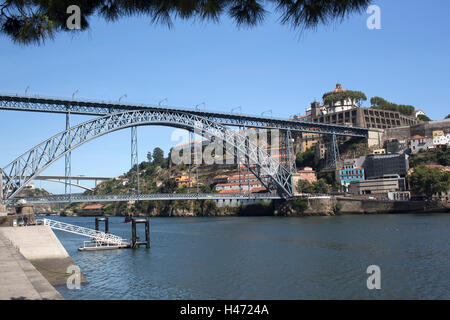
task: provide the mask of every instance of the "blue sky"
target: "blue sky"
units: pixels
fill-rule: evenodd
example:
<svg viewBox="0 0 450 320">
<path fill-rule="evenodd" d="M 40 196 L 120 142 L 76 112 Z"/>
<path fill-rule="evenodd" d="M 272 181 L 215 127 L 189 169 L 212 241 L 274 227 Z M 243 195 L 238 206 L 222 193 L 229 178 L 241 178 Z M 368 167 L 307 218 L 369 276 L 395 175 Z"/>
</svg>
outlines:
<svg viewBox="0 0 450 320">
<path fill-rule="evenodd" d="M 365 26 L 369 14 L 354 15 L 341 24 L 335 24 L 300 34 L 278 23 L 276 14 L 269 15 L 263 25 L 252 29 L 238 29 L 225 16 L 219 24 L 177 21 L 172 29 L 153 25 L 145 18 L 127 18 L 115 23 L 108 23 L 92 18 L 90 31 L 74 34 L 58 34 L 55 40 L 43 46 L 16 46 L 7 37 L 0 37 L 0 93 L 24 94 L 26 87 L 30 87 L 28 94 L 70 98 L 77 89 L 76 98 L 115 101 L 125 94 L 121 102 L 155 104 L 167 97 L 170 106 L 190 108 L 205 101 L 207 109 L 226 111 L 241 105 L 244 113 L 257 114 L 271 109 L 274 116 L 281 117 L 302 114 L 314 99 L 319 99 L 339 81 L 344 88 L 364 91 L 368 97 L 379 96 L 398 104 L 410 104 L 425 111 L 432 119 L 441 119 L 450 113 L 450 18 L 450 2 L 446 0 L 418 1 L 395 0 L 374 1 L 381 9 L 382 30 L 370 30 Z M 0 111 L 1 127 L 0 166 L 3 167 L 20 154 L 63 129 L 65 124 L 63 115 L 57 115 Z M 128 170 L 130 163 L 130 131 L 124 130 L 97 139 L 81 147 L 72 154 L 72 175 L 93 175 L 116 176 Z M 139 127 L 139 159 L 144 160 L 147 152 L 158 145 L 166 151 L 175 143 L 169 138 L 173 129 L 161 127 Z M 64 161 L 60 160 L 44 174 L 64 174 Z M 42 183 L 42 186 L 55 193 L 63 191 L 63 185 Z M 89 118 L 79 116 L 72 119 L 73 124 Z"/>
</svg>

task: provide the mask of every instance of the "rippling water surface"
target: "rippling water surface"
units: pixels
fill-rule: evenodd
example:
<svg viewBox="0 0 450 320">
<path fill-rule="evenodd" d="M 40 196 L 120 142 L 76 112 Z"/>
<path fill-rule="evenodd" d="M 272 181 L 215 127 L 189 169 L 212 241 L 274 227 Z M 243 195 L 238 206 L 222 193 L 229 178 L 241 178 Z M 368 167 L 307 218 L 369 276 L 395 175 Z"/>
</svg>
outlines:
<svg viewBox="0 0 450 320">
<path fill-rule="evenodd" d="M 151 218 L 151 248 L 129 249 L 80 253 L 77 249 L 85 239 L 77 235 L 54 231 L 90 283 L 77 290 L 69 290 L 65 287 L 56 287 L 66 299 L 395 299 L 450 299 L 450 215 L 387 215 L 291 218 L 261 217 L 155 218 Z M 381 290 L 368 290 L 366 286 L 366 268 L 374 264 L 381 267 Z M 110 232 L 130 239 L 132 225 L 123 223 L 123 218 L 110 218 Z M 94 229 L 94 217 L 75 218 L 56 218 L 56 219 Z M 144 238 L 144 229 L 142 225 L 139 234 Z"/>
</svg>

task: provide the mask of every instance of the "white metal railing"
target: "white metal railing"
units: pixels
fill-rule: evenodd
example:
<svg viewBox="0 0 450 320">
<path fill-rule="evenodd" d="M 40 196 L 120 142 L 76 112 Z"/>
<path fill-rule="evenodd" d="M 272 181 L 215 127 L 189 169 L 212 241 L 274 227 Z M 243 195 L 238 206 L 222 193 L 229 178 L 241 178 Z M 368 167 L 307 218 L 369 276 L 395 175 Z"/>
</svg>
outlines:
<svg viewBox="0 0 450 320">
<path fill-rule="evenodd" d="M 94 240 L 102 243 L 109 244 L 119 245 L 123 243 L 123 239 L 121 237 L 100 231 L 75 225 L 70 224 L 58 221 L 47 219 L 42 219 L 42 224 L 49 227 L 53 229 L 59 230 L 83 236 L 88 237 Z"/>
<path fill-rule="evenodd" d="M 105 243 L 99 241 L 93 240 L 95 241 L 90 240 L 86 241 L 83 241 L 83 248 L 88 248 L 86 249 L 93 248 L 106 248 L 110 247 L 113 248 L 117 248 L 117 244 L 109 242 Z"/>
</svg>

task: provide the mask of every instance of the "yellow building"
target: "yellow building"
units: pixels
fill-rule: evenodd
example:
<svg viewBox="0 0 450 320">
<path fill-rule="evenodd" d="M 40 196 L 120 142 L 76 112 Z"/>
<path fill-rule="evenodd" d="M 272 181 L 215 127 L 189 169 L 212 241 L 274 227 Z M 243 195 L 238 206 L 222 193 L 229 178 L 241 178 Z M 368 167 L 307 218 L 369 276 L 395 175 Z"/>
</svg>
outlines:
<svg viewBox="0 0 450 320">
<path fill-rule="evenodd" d="M 322 141 L 322 138 L 320 134 L 312 133 L 302 133 L 300 139 L 300 152 L 304 152 L 311 148 L 315 147 L 316 145 Z"/>
<path fill-rule="evenodd" d="M 433 134 L 433 138 L 437 138 L 443 136 L 444 136 L 444 131 L 442 130 L 433 130 L 432 133 Z"/>
<path fill-rule="evenodd" d="M 184 173 L 177 177 L 175 179 L 178 187 L 190 186 L 189 185 L 189 175 L 186 173 Z M 197 182 L 195 176 L 194 177 L 191 173 L 190 185 L 191 187 L 195 185 L 196 185 Z"/>
</svg>

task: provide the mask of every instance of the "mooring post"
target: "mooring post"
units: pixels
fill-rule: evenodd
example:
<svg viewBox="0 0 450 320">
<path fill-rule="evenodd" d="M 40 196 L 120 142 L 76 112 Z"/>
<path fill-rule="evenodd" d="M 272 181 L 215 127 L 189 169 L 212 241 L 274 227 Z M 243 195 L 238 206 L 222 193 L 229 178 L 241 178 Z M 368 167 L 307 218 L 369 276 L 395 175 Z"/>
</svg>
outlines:
<svg viewBox="0 0 450 320">
<path fill-rule="evenodd" d="M 109 218 L 107 217 L 105 217 L 105 233 L 108 234 L 109 232 Z"/>
<path fill-rule="evenodd" d="M 146 245 L 147 250 L 149 247 L 150 249 L 150 240 L 149 223 L 149 219 L 150 218 L 146 217 L 145 226 Z"/>
<path fill-rule="evenodd" d="M 136 234 L 136 222 L 135 218 L 132 218 L 132 237 L 131 248 L 136 248 L 136 241 L 137 243 Z"/>
</svg>

